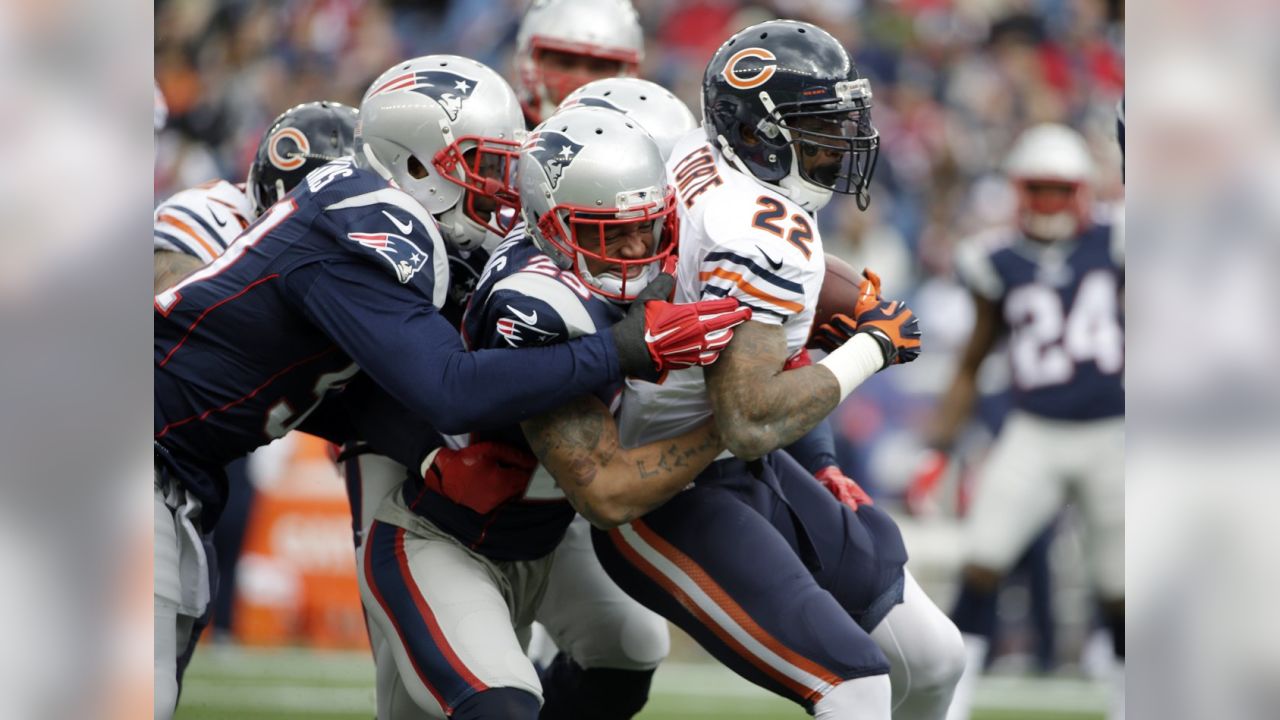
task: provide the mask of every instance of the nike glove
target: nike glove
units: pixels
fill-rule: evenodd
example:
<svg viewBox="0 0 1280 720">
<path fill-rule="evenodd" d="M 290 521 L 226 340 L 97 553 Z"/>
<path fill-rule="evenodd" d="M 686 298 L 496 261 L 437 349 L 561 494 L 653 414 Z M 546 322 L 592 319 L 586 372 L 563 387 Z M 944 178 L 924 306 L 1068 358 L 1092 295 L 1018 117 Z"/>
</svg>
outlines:
<svg viewBox="0 0 1280 720">
<path fill-rule="evenodd" d="M 537 458 L 526 451 L 497 442 L 479 442 L 458 450 L 443 447 L 428 456 L 422 471 L 426 487 L 477 513 L 486 514 L 505 502 L 523 494 L 537 466 Z"/>
<path fill-rule="evenodd" d="M 867 333 L 879 343 L 884 355 L 884 368 L 890 365 L 910 362 L 920 356 L 921 334 L 917 318 L 908 306 L 900 301 L 879 301 L 854 319 L 842 314 L 833 315 L 830 321 L 819 326 L 814 332 L 814 342 L 829 352 L 841 346 L 857 333 Z"/>
<path fill-rule="evenodd" d="M 670 274 L 662 273 L 650 283 L 631 305 L 623 319 L 613 326 L 613 337 L 623 374 L 653 381 L 666 371 L 714 363 L 720 352 L 732 339 L 734 327 L 750 319 L 751 310 L 732 298 L 677 304 L 660 299 L 669 297 L 676 281 Z"/>
</svg>

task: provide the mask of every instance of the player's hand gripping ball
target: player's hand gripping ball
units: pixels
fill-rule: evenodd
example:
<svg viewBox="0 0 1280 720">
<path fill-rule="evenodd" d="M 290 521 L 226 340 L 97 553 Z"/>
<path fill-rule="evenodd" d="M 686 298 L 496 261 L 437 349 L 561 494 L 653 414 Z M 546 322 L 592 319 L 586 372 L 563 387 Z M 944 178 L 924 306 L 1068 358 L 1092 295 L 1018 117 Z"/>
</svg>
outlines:
<svg viewBox="0 0 1280 720">
<path fill-rule="evenodd" d="M 817 336 L 817 329 L 829 323 L 836 314 L 856 318 L 879 302 L 881 280 L 877 273 L 865 268 L 860 275 L 849 264 L 835 256 L 826 255 L 826 270 L 815 311 L 813 330 L 806 345 L 810 348 L 828 349 Z"/>
</svg>

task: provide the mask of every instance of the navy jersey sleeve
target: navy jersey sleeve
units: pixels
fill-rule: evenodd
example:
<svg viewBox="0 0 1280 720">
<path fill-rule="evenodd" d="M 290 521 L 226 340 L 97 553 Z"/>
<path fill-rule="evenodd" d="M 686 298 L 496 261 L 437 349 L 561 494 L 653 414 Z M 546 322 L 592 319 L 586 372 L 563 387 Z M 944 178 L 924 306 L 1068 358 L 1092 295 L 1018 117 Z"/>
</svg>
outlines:
<svg viewBox="0 0 1280 720">
<path fill-rule="evenodd" d="M 328 398 L 299 425 L 298 429 L 335 443 L 362 442 L 406 467 L 417 468 L 430 451 L 443 445 L 443 439 L 426 420 L 417 416 L 362 373 L 339 392 Z"/>
<path fill-rule="evenodd" d="M 620 372 L 610 330 L 553 346 L 466 352 L 459 334 L 442 315 L 416 292 L 407 292 L 392 277 L 371 263 L 330 260 L 294 268 L 286 279 L 287 290 L 306 317 L 321 329 L 389 394 L 443 433 L 454 434 L 499 428 L 545 412 L 559 405 L 566 393 L 581 394 L 620 381 Z"/>
<path fill-rule="evenodd" d="M 497 289 L 489 297 L 483 307 L 483 316 L 480 326 L 480 337 L 472 338 L 474 346 L 487 348 L 520 347 L 535 347 L 563 342 L 571 336 L 563 318 L 547 301 L 512 291 Z"/>
<path fill-rule="evenodd" d="M 833 431 L 828 423 L 825 421 L 820 423 L 812 430 L 786 448 L 788 453 L 811 473 L 816 473 L 824 468 L 837 465 Z"/>
</svg>

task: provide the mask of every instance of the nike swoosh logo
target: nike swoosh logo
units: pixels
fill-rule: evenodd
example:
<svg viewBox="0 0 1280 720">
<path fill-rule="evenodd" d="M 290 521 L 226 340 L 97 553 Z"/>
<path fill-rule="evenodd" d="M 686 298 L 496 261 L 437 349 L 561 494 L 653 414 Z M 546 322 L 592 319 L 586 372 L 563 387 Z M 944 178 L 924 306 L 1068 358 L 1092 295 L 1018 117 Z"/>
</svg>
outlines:
<svg viewBox="0 0 1280 720">
<path fill-rule="evenodd" d="M 511 306 L 507 306 L 507 309 L 517 316 L 520 320 L 529 325 L 535 325 L 537 321 L 537 311 L 532 311 L 527 314 L 516 309 Z"/>
<path fill-rule="evenodd" d="M 404 223 L 384 209 L 383 213 L 403 234 L 407 235 L 411 233 L 413 228 L 412 221 Z"/>
<path fill-rule="evenodd" d="M 654 335 L 648 330 L 646 330 L 644 338 L 646 344 L 651 344 L 659 341 L 680 329 L 681 328 L 672 328 L 658 335 Z"/>
<path fill-rule="evenodd" d="M 209 213 L 212 217 L 215 223 L 220 227 L 225 227 L 228 221 L 220 217 L 214 210 L 213 205 L 207 204 L 208 210 L 209 208 Z"/>
<path fill-rule="evenodd" d="M 783 264 L 781 260 L 776 261 L 766 253 L 757 245 L 757 249 L 771 267 L 775 270 L 781 269 Z"/>
</svg>

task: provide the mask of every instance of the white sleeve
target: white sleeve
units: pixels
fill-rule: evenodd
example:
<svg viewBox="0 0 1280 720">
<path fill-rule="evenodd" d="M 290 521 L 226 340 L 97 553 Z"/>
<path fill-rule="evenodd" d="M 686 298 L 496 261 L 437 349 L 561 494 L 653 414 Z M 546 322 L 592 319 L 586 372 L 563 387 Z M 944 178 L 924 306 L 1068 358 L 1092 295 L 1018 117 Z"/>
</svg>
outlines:
<svg viewBox="0 0 1280 720">
<path fill-rule="evenodd" d="M 189 254 L 207 264 L 222 254 L 231 243 L 243 232 L 251 215 L 247 197 L 228 182 L 220 181 L 179 192 L 165 201 L 153 213 L 153 249 Z"/>
<path fill-rule="evenodd" d="M 1004 284 L 992 261 L 990 251 L 980 242 L 972 239 L 961 243 L 955 248 L 954 263 L 956 272 L 963 284 L 978 295 L 992 301 L 997 301 L 1004 293 Z"/>
<path fill-rule="evenodd" d="M 782 247 L 785 243 L 767 240 L 748 239 L 715 245 L 704 257 L 698 271 L 704 299 L 731 297 L 752 308 L 753 320 L 769 324 L 780 325 L 793 315 L 804 312 L 807 302 L 806 288 L 820 287 L 821 278 L 814 278 L 814 263 L 804 261 L 799 252 Z"/>
</svg>

